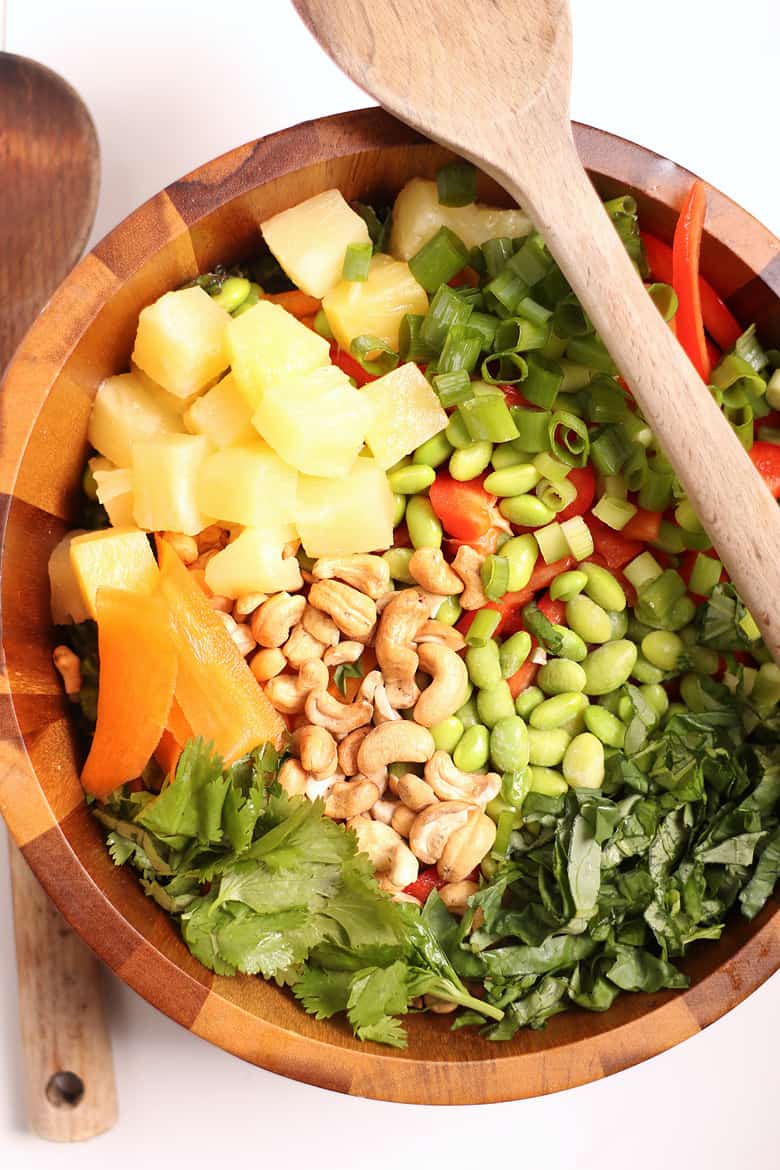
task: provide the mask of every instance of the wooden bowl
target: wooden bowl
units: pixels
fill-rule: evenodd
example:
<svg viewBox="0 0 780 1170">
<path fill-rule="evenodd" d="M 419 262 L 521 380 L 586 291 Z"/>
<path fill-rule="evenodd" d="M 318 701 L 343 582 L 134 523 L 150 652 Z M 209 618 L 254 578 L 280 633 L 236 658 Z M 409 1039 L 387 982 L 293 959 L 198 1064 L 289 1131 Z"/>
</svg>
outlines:
<svg viewBox="0 0 780 1170">
<path fill-rule="evenodd" d="M 374 108 L 311 122 L 238 148 L 178 181 L 137 210 L 94 249 L 66 279 L 23 343 L 6 377 L 2 399 L 0 482 L 7 518 L 2 555 L 2 610 L 5 675 L 0 674 L 0 808 L 28 862 L 73 927 L 125 982 L 186 1028 L 247 1060 L 290 1077 L 346 1093 L 398 1101 L 446 1104 L 490 1102 L 534 1096 L 595 1080 L 665 1050 L 711 1023 L 742 1000 L 780 965 L 780 914 L 777 900 L 751 923 L 735 915 L 719 943 L 698 943 L 684 965 L 692 980 L 685 993 L 624 994 L 605 1015 L 573 1010 L 555 1017 L 541 1031 L 523 1031 L 509 1044 L 493 1044 L 465 1031 L 450 1032 L 446 1016 L 411 1019 L 407 1052 L 357 1042 L 342 1022 L 318 1022 L 303 1013 L 289 994 L 257 978 L 215 978 L 190 955 L 170 920 L 143 892 L 133 873 L 112 865 L 98 825 L 87 811 L 78 779 L 79 751 L 65 698 L 53 668 L 46 559 L 73 516 L 86 449 L 87 420 L 95 390 L 105 376 L 126 369 L 140 308 L 218 262 L 233 263 L 257 247 L 259 220 L 333 185 L 349 198 L 390 198 L 411 175 L 432 176 L 449 154 Z M 702 268 L 743 322 L 757 321 L 765 342 L 780 345 L 780 241 L 716 190 L 710 192 Z M 628 191 L 638 199 L 643 226 L 669 240 L 680 202 L 693 176 L 674 164 L 622 139 L 577 125 L 577 146 L 602 196 Z M 501 193 L 485 178 L 480 196 L 500 201 Z"/>
</svg>

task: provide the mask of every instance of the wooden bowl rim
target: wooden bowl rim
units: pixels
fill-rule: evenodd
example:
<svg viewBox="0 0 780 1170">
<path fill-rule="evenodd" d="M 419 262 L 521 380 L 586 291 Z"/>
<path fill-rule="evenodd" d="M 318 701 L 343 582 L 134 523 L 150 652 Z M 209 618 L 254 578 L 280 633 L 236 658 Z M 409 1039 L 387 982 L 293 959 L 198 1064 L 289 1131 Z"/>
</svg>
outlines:
<svg viewBox="0 0 780 1170">
<path fill-rule="evenodd" d="M 112 965 L 112 931 L 131 936 L 145 962 L 117 970 L 121 978 L 155 1006 L 154 978 L 168 982 L 164 1012 L 199 1035 L 266 1068 L 318 1086 L 385 1100 L 435 1104 L 474 1104 L 522 1098 L 570 1088 L 630 1066 L 658 1054 L 710 1024 L 741 1001 L 780 967 L 780 911 L 776 900 L 757 920 L 751 936 L 729 959 L 685 991 L 646 997 L 651 1009 L 624 1025 L 542 1052 L 503 1054 L 499 1045 L 492 1061 L 415 1061 L 370 1044 L 356 1051 L 289 1031 L 249 1013 L 177 967 L 124 918 L 83 866 L 54 816 L 47 830 L 30 839 L 24 801 L 43 792 L 22 742 L 13 707 L 14 685 L 7 678 L 0 646 L 0 810 L 39 880 L 72 926 L 101 959 Z M 81 275 L 143 224 L 145 210 L 164 197 L 181 207 L 184 193 L 194 194 L 193 217 L 180 225 L 184 232 L 240 194 L 308 165 L 390 146 L 424 143 L 426 139 L 376 107 L 313 120 L 237 147 L 173 183 L 119 223 L 67 277 L 22 342 L 2 384 L 3 407 L 13 400 L 19 372 L 44 350 L 46 361 L 36 402 L 13 402 L 22 420 L 11 436 L 12 451 L 5 453 L 8 482 L 0 482 L 0 546 L 14 483 L 39 409 L 64 364 L 95 315 L 122 283 L 107 282 L 102 294 L 78 310 Z M 574 123 L 575 139 L 590 171 L 630 185 L 632 179 L 611 169 L 632 160 L 636 178 L 661 169 L 665 181 L 656 198 L 666 203 L 669 185 L 682 196 L 693 174 L 648 149 L 601 130 Z M 771 263 L 780 252 L 780 242 L 748 213 L 717 190 L 710 188 L 708 224 L 739 224 L 738 238 L 725 244 L 731 254 L 780 296 L 780 275 Z M 241 186 L 241 170 L 257 150 L 271 147 L 261 183 Z M 49 326 L 67 309 L 74 326 L 64 335 L 49 336 Z M 69 897 L 70 884 L 61 879 L 64 873 L 77 874 L 81 889 L 78 904 Z M 238 1028 L 252 1030 L 252 1050 L 235 1040 Z M 289 146 L 306 145 L 305 163 Z M 155 246 L 139 257 L 136 269 L 158 250 Z M 194 1016 L 189 1009 L 194 994 L 201 1004 Z M 16 784 L 20 764 L 25 773 Z M 614 1036 L 621 1041 L 616 1055 Z"/>
</svg>

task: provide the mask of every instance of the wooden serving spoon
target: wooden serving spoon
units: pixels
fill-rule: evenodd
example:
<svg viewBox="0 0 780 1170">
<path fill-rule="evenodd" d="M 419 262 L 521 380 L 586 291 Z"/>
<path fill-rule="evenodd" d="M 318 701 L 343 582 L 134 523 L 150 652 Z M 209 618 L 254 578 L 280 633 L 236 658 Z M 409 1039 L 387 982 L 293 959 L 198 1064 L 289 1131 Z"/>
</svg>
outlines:
<svg viewBox="0 0 780 1170">
<path fill-rule="evenodd" d="M 95 213 L 99 178 L 99 152 L 94 127 L 81 98 L 59 77 L 40 63 L 2 52 L 0 62 L 0 187 L 3 192 L 3 213 L 0 224 L 0 372 L 5 368 L 16 346 L 51 293 L 77 261 L 87 241 Z M 72 1141 L 95 1136 L 115 1124 L 117 1108 L 111 1045 L 105 1016 L 99 964 L 91 952 L 71 930 L 44 892 L 16 847 L 9 841 L 16 941 L 25 1092 L 31 1128 L 40 1136 L 51 1140 Z"/>
<path fill-rule="evenodd" d="M 293 0 L 304 21 L 334 61 L 355 82 L 400 119 L 473 162 L 497 180 L 528 212 L 601 336 L 681 482 L 776 660 L 780 662 L 780 511 L 718 407 L 644 289 L 579 160 L 570 127 L 571 25 L 567 0 L 443 0 L 399 0 L 378 4 L 362 0 Z"/>
</svg>

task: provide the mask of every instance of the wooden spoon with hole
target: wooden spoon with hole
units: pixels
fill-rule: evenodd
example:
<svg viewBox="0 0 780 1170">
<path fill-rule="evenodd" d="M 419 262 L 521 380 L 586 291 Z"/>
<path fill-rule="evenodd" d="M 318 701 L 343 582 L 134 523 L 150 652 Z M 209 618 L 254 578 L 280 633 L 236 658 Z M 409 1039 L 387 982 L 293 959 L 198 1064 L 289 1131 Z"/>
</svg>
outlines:
<svg viewBox="0 0 780 1170">
<path fill-rule="evenodd" d="M 81 99 L 60 77 L 38 63 L 4 52 L 0 56 L 0 188 L 4 194 L 0 230 L 0 372 L 5 368 L 20 340 L 49 296 L 77 261 L 87 241 L 95 213 L 99 178 L 99 152 L 93 124 Z M 117 1108 L 111 1045 L 105 1015 L 98 961 L 68 926 L 35 879 L 18 849 L 9 841 L 16 941 L 25 1092 L 31 1128 L 40 1136 L 51 1140 L 74 1141 L 97 1135 L 115 1124 Z"/>
<path fill-rule="evenodd" d="M 302 17 L 327 52 L 354 82 L 405 122 L 468 159 L 490 174 L 527 210 L 596 327 L 672 465 L 776 660 L 780 660 L 780 511 L 709 392 L 646 293 L 579 160 L 572 138 L 569 116 L 571 57 L 570 13 L 566 0 L 459 0 L 398 0 L 378 4 L 363 0 L 293 0 Z"/>
</svg>

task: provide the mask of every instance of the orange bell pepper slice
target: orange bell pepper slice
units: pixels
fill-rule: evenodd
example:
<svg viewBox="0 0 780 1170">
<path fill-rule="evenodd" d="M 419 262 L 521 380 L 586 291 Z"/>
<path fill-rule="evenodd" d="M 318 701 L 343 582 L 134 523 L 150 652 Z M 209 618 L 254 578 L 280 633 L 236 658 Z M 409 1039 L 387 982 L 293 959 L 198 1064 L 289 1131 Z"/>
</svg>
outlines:
<svg viewBox="0 0 780 1170">
<path fill-rule="evenodd" d="M 229 764 L 266 741 L 280 747 L 286 728 L 281 715 L 272 707 L 215 611 L 170 545 L 159 536 L 157 544 L 160 573 L 159 587 L 170 612 L 178 657 L 178 672 L 175 691 L 176 700 L 194 735 L 203 736 Z"/>
<path fill-rule="evenodd" d="M 681 208 L 673 239 L 673 286 L 678 298 L 679 304 L 676 316 L 677 338 L 704 381 L 708 381 L 710 373 L 710 363 L 705 340 L 699 279 L 699 264 L 703 227 L 706 211 L 706 190 L 701 180 L 696 180 L 691 187 Z"/>
<path fill-rule="evenodd" d="M 162 597 L 103 587 L 96 592 L 100 678 L 95 735 L 81 778 L 84 788 L 94 796 L 103 797 L 122 784 L 139 776 L 154 751 L 169 716 L 177 674 L 177 655 L 168 609 Z"/>
<path fill-rule="evenodd" d="M 175 698 L 172 703 L 166 727 L 163 732 L 154 754 L 157 762 L 167 775 L 174 773 L 184 747 L 193 734 Z"/>
<path fill-rule="evenodd" d="M 264 295 L 264 299 L 281 306 L 288 312 L 299 319 L 315 316 L 321 307 L 321 300 L 296 289 L 277 293 Z"/>
</svg>

